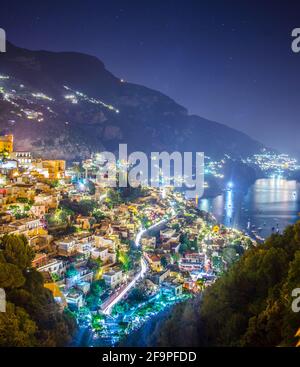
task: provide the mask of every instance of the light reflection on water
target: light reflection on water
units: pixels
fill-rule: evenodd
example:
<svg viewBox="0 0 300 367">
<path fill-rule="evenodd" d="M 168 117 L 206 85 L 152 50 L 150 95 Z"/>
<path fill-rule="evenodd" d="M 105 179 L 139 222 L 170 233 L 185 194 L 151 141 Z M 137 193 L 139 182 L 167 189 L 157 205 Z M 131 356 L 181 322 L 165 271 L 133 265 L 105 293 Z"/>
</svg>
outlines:
<svg viewBox="0 0 300 367">
<path fill-rule="evenodd" d="M 257 231 L 261 236 L 266 237 L 272 233 L 272 228 L 276 233 L 277 229 L 281 231 L 288 225 L 300 219 L 298 215 L 300 212 L 300 184 L 295 181 L 290 181 L 283 179 L 277 179 L 260 179 L 249 189 L 248 194 L 244 196 L 233 191 L 226 191 L 224 194 L 212 199 L 202 199 L 199 204 L 199 208 L 210 212 L 215 216 L 218 221 L 228 226 L 246 230 L 249 225 L 248 231 L 253 230 Z"/>
</svg>

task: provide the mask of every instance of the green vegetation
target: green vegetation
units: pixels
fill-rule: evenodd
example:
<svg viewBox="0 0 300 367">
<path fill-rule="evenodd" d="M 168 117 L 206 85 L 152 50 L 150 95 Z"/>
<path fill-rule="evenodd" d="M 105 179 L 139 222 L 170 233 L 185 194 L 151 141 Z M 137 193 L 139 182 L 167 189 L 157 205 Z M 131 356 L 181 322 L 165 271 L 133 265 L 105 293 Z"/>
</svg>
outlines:
<svg viewBox="0 0 300 367">
<path fill-rule="evenodd" d="M 117 189 L 119 190 L 113 189 L 109 190 L 108 195 L 105 201 L 109 208 L 115 207 L 123 203 L 127 203 L 136 200 L 136 199 L 144 196 L 147 191 L 145 188 L 138 187 L 136 188 L 132 188 L 131 186 L 127 186 L 129 187 Z"/>
<path fill-rule="evenodd" d="M 58 209 L 56 209 L 56 211 L 54 213 L 48 214 L 45 216 L 48 227 L 52 227 L 59 226 L 67 225 L 70 221 L 70 217 L 74 214 L 70 209 L 62 208 Z"/>
<path fill-rule="evenodd" d="M 66 278 L 72 278 L 78 275 L 78 271 L 77 270 L 73 264 L 71 264 L 69 268 L 66 271 Z"/>
<path fill-rule="evenodd" d="M 151 222 L 146 215 L 140 215 L 139 218 L 143 228 L 144 228 L 148 229 L 151 225 L 152 224 Z"/>
<path fill-rule="evenodd" d="M 96 189 L 95 185 L 92 181 L 88 180 L 86 184 L 86 186 L 87 190 L 90 195 L 95 195 Z"/>
<path fill-rule="evenodd" d="M 163 268 L 166 268 L 168 264 L 168 262 L 165 256 L 162 256 L 161 259 L 161 261 L 160 261 Z"/>
<path fill-rule="evenodd" d="M 30 266 L 35 254 L 28 244 L 25 236 L 6 235 L 1 239 L 0 246 L 0 288 L 4 288 L 6 295 L 6 312 L 0 314 L 0 347 L 11 346 L 21 347 L 26 346 L 61 346 L 65 345 L 69 342 L 75 327 L 75 322 L 68 314 L 60 313 L 51 293 L 48 289 L 44 288 L 42 275 Z"/>
<path fill-rule="evenodd" d="M 20 197 L 16 199 L 17 202 L 27 204 L 31 206 L 33 205 L 34 201 L 30 199 L 21 197 Z"/>
<path fill-rule="evenodd" d="M 180 238 L 180 242 L 181 244 L 179 250 L 180 253 L 182 254 L 189 251 L 194 251 L 194 252 L 198 251 L 198 246 L 197 241 L 196 239 L 192 241 L 189 240 L 187 234 L 183 233 Z"/>
<path fill-rule="evenodd" d="M 121 196 L 119 192 L 116 190 L 111 190 L 113 189 L 109 190 L 108 195 L 105 201 L 109 208 L 115 207 L 121 204 L 122 202 Z"/>
<path fill-rule="evenodd" d="M 17 205 L 10 205 L 9 208 L 13 215 L 17 220 L 29 217 L 29 212 L 31 208 L 31 206 L 29 205 L 21 205 L 23 206 Z"/>
<path fill-rule="evenodd" d="M 60 202 L 60 207 L 64 210 L 66 210 L 77 215 L 88 216 L 90 216 L 92 213 L 97 207 L 97 202 L 93 200 L 85 199 L 78 202 L 76 201 L 72 201 L 68 199 L 65 199 Z"/>
<path fill-rule="evenodd" d="M 103 328 L 103 316 L 98 314 L 92 316 L 92 324 L 91 322 L 93 330 L 98 331 L 98 332 L 102 330 Z"/>
<path fill-rule="evenodd" d="M 103 280 L 97 280 L 97 281 L 92 282 L 90 291 L 86 297 L 87 307 L 91 310 L 97 309 L 98 304 L 99 306 L 100 297 L 106 289 L 105 281 Z"/>
<path fill-rule="evenodd" d="M 117 254 L 118 260 L 122 265 L 122 269 L 125 271 L 132 269 L 132 262 L 130 257 L 128 253 L 124 251 L 120 250 L 119 250 Z"/>
<path fill-rule="evenodd" d="M 135 188 L 128 185 L 127 187 L 119 189 L 120 195 L 122 200 L 125 202 L 133 201 L 141 197 L 146 196 L 144 195 L 148 192 L 147 191 L 146 189 L 139 186 Z"/>
<path fill-rule="evenodd" d="M 134 304 L 138 303 L 143 302 L 148 299 L 143 289 L 139 288 L 134 288 L 129 295 L 127 299 L 127 300 L 130 304 Z"/>
<path fill-rule="evenodd" d="M 97 223 L 100 223 L 102 220 L 106 218 L 106 214 L 102 211 L 99 209 L 94 209 L 92 214 L 95 219 Z"/>
<path fill-rule="evenodd" d="M 48 180 L 48 183 L 51 188 L 55 188 L 59 187 L 60 183 L 59 185 L 59 180 L 57 179 L 53 180 Z"/>
<path fill-rule="evenodd" d="M 4 149 L 0 151 L 0 158 L 3 162 L 4 161 L 9 157 L 10 153 L 7 149 Z"/>
<path fill-rule="evenodd" d="M 158 345 L 163 346 L 259 346 L 263 347 L 276 346 L 296 346 L 295 332 L 300 328 L 300 314 L 292 311 L 292 290 L 300 287 L 300 222 L 287 228 L 282 235 L 272 235 L 264 244 L 251 248 L 236 262 L 229 269 L 215 284 L 206 289 L 202 298 L 187 302 L 177 306 L 159 331 L 158 340 Z M 175 330 L 181 330 L 180 336 Z"/>
</svg>

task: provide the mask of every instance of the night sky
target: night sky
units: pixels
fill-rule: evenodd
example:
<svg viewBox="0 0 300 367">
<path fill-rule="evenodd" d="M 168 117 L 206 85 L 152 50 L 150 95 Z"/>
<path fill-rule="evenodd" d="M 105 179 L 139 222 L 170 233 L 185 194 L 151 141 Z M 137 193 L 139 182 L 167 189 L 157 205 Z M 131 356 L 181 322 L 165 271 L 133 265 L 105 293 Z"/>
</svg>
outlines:
<svg viewBox="0 0 300 367">
<path fill-rule="evenodd" d="M 101 1 L 15 1 L 1 3 L 0 16 L 0 27 L 6 30 L 8 39 L 19 47 L 60 51 L 77 51 L 95 55 L 101 59 L 109 70 L 121 78 L 162 91 L 186 107 L 190 112 L 234 127 L 270 146 L 295 154 L 300 158 L 300 120 L 299 116 L 300 84 L 300 53 L 296 54 L 291 51 L 291 30 L 300 26 L 300 2 L 286 1 L 202 1 L 134 0 L 120 1 L 111 0 Z"/>
</svg>

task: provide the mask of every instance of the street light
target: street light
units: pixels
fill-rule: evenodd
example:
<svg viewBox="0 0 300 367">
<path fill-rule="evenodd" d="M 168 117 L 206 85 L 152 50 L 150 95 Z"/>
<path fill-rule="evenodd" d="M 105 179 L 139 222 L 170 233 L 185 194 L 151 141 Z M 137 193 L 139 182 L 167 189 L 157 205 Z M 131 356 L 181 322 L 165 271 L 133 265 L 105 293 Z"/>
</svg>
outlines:
<svg viewBox="0 0 300 367">
<path fill-rule="evenodd" d="M 228 189 L 232 189 L 234 186 L 233 182 L 231 180 L 230 183 L 229 181 L 227 185 Z"/>
</svg>

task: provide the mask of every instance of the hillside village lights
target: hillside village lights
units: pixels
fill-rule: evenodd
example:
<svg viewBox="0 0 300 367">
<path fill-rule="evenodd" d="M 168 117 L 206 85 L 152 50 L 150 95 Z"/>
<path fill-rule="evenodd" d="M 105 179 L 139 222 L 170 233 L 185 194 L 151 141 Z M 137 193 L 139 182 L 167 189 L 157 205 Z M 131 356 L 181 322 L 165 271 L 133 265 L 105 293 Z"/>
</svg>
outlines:
<svg viewBox="0 0 300 367">
<path fill-rule="evenodd" d="M 127 152 L 127 144 L 119 144 L 119 159 L 117 160 L 114 154 L 110 152 L 101 152 L 99 163 L 99 170 L 97 174 L 97 183 L 106 187 L 127 187 L 128 185 L 132 187 L 147 186 L 157 187 L 166 186 L 172 186 L 178 188 L 186 188 L 186 198 L 191 199 L 199 198 L 203 196 L 204 188 L 204 153 L 200 152 L 195 152 L 196 158 L 193 163 L 193 152 L 185 152 L 183 153 L 177 152 L 170 153 L 166 152 L 151 152 L 151 162 L 149 166 L 148 157 L 144 152 L 134 152 L 128 155 Z"/>
</svg>

